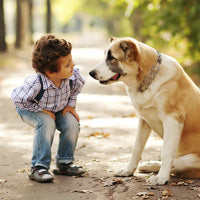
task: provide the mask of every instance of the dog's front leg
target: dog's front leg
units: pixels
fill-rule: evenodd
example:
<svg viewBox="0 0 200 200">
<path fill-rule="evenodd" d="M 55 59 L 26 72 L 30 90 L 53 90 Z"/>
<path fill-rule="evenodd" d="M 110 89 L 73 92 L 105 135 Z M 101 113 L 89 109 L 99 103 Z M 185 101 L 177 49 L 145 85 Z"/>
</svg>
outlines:
<svg viewBox="0 0 200 200">
<path fill-rule="evenodd" d="M 149 136 L 150 135 L 151 129 L 147 123 L 144 120 L 140 119 L 139 122 L 138 130 L 137 131 L 135 143 L 133 147 L 132 154 L 131 158 L 126 168 L 118 171 L 114 174 L 117 176 L 128 176 L 133 175 L 137 167 L 138 163 L 141 158 L 141 155 L 143 151 L 144 147 Z"/>
<path fill-rule="evenodd" d="M 148 181 L 152 184 L 154 185 L 159 184 L 157 185 L 162 185 L 167 183 L 169 179 L 170 173 L 171 168 L 178 149 L 180 139 L 182 132 L 183 127 L 183 123 L 180 123 L 172 117 L 167 117 L 163 124 L 164 135 L 163 138 L 163 144 L 161 158 L 161 167 L 157 176 L 151 176 Z"/>
</svg>

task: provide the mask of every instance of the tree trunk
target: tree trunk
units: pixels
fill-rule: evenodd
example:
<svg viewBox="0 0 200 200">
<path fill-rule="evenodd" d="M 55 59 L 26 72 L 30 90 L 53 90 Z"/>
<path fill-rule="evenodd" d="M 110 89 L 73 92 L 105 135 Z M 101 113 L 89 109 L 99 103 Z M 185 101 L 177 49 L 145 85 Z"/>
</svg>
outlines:
<svg viewBox="0 0 200 200">
<path fill-rule="evenodd" d="M 0 51 L 6 51 L 7 48 L 5 38 L 5 26 L 4 11 L 3 0 L 0 0 L 0 31 L 1 29 L 0 34 Z"/>
<path fill-rule="evenodd" d="M 33 27 L 33 0 L 29 0 L 29 19 L 30 23 L 29 24 L 30 36 L 31 34 L 30 39 L 30 43 L 33 44 L 33 41 L 32 36 L 34 32 Z"/>
<path fill-rule="evenodd" d="M 46 0 L 46 7 L 47 11 L 46 16 L 46 32 L 49 33 L 51 32 L 51 4 L 50 0 Z"/>
<path fill-rule="evenodd" d="M 24 48 L 30 44 L 31 38 L 30 21 L 30 17 L 29 10 L 30 12 L 29 4 L 29 0 L 17 0 L 17 11 L 16 16 L 17 14 L 16 20 L 17 18 L 16 25 L 16 38 L 15 47 L 18 48 Z"/>
</svg>

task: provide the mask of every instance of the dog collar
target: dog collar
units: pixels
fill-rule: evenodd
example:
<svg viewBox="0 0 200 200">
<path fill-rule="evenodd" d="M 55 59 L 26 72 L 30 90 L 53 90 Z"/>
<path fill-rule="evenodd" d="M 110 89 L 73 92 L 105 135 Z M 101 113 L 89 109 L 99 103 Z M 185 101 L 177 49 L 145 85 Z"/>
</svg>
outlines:
<svg viewBox="0 0 200 200">
<path fill-rule="evenodd" d="M 162 61 L 161 55 L 159 51 L 157 51 L 158 57 L 156 64 L 154 65 L 153 66 L 150 71 L 142 82 L 139 88 L 138 89 L 139 92 L 143 92 L 147 89 L 148 89 L 150 85 L 155 78 L 156 75 L 160 69 L 160 65 Z"/>
</svg>

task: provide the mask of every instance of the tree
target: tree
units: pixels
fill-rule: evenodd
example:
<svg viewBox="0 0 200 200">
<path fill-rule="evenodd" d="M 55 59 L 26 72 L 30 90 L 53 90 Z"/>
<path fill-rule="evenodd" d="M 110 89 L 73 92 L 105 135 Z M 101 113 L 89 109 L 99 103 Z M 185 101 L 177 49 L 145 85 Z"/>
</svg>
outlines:
<svg viewBox="0 0 200 200">
<path fill-rule="evenodd" d="M 16 3 L 17 12 L 16 15 L 17 15 L 16 20 L 16 36 L 15 47 L 18 48 L 24 48 L 32 41 L 31 38 L 30 21 L 30 17 L 31 15 L 29 14 L 30 10 L 30 1 L 28 0 L 17 0 Z"/>
<path fill-rule="evenodd" d="M 33 6 L 33 0 L 29 0 L 29 17 L 30 21 L 29 19 L 30 23 L 29 26 L 30 24 L 29 28 L 32 36 L 33 32 L 33 10 L 32 12 Z"/>
<path fill-rule="evenodd" d="M 7 47 L 5 39 L 5 26 L 4 11 L 3 0 L 0 0 L 0 31 L 1 29 L 0 34 L 0 51 L 6 51 Z"/>
<path fill-rule="evenodd" d="M 104 21 L 104 23 L 110 35 L 119 36 L 131 36 L 160 50 L 168 54 L 173 56 L 185 67 L 187 71 L 195 72 L 200 74 L 200 19 L 200 7 L 199 0 L 192 0 L 188 1 L 182 0 L 133 0 L 135 1 L 127 0 L 120 0 L 116 1 L 108 0 L 102 0 L 96 1 L 84 0 L 85 4 L 82 11 L 84 10 L 97 16 Z"/>
<path fill-rule="evenodd" d="M 46 6 L 47 10 L 46 17 L 46 32 L 49 33 L 51 32 L 51 24 L 52 26 L 51 21 L 51 1 L 50 0 L 46 0 Z"/>
<path fill-rule="evenodd" d="M 200 19 L 200 5 L 198 0 L 192 0 L 188 1 L 182 0 L 178 0 L 174 1 L 170 0 L 134 0 L 134 7 L 130 18 L 133 19 L 136 11 L 140 10 L 142 22 L 141 33 L 147 38 L 149 38 L 145 41 L 151 43 L 149 44 L 154 44 L 154 47 L 162 49 L 165 46 L 165 51 L 169 49 L 169 54 L 177 58 L 179 61 L 185 68 L 189 72 L 196 73 L 200 74 Z"/>
</svg>

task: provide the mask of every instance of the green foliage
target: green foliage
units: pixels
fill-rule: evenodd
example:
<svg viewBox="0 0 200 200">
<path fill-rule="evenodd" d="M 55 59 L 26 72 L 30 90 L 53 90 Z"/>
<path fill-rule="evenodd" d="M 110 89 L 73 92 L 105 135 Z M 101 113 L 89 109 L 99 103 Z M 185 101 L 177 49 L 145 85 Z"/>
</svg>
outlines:
<svg viewBox="0 0 200 200">
<path fill-rule="evenodd" d="M 165 44 L 169 45 L 173 45 L 178 51 L 182 51 L 183 56 L 187 55 L 195 61 L 200 62 L 200 18 L 200 5 L 198 1 L 194 0 L 189 1 L 181 0 L 172 1 L 172 0 L 156 0 L 152 1 L 145 1 L 147 8 L 142 17 L 144 24 L 142 31 L 144 35 L 152 40 L 156 40 L 161 43 L 161 45 Z M 136 9 L 144 10 L 144 4 L 140 4 Z"/>
<path fill-rule="evenodd" d="M 133 31 L 130 20 L 125 16 L 126 14 L 126 10 L 128 5 L 127 1 L 123 0 L 117 0 L 119 1 L 113 0 L 93 0 L 95 1 L 87 0 L 83 0 L 84 2 L 83 6 L 79 9 L 83 12 L 86 12 L 96 16 L 104 22 L 104 24 L 106 31 L 110 34 L 108 35 L 121 36 L 130 35 L 134 32 Z"/>
<path fill-rule="evenodd" d="M 72 0 L 74 1 L 68 0 L 53 0 L 52 3 L 52 10 L 57 19 L 57 21 L 61 23 L 61 24 L 65 24 L 70 21 L 79 8 L 82 6 L 82 1 L 78 0 Z"/>
<path fill-rule="evenodd" d="M 189 70 L 200 74 L 200 5 L 199 0 L 191 0 L 189 1 L 183 0 L 120 0 L 116 1 L 112 0 L 103 0 L 95 1 L 85 0 L 86 10 L 91 13 L 103 18 L 106 28 L 111 35 L 118 36 L 131 36 L 173 56 L 176 57 L 183 66 L 190 66 Z"/>
<path fill-rule="evenodd" d="M 168 50 L 168 53 L 177 58 L 183 66 L 189 66 L 186 71 L 200 74 L 200 9 L 200 5 L 198 0 L 192 0 L 188 1 L 184 0 L 152 0 L 154 1 L 146 0 L 135 0 L 135 6 L 131 15 L 130 18 L 134 18 L 137 12 L 143 13 L 139 16 L 142 23 L 140 34 L 142 34 L 137 36 L 145 38 L 145 42 L 149 43 L 156 48 Z"/>
<path fill-rule="evenodd" d="M 52 5 L 53 10 L 56 14 L 57 18 L 60 22 L 69 22 L 73 15 L 78 12 L 87 13 L 94 16 L 94 22 L 98 19 L 103 23 L 105 28 L 109 34 L 109 36 L 114 36 L 118 37 L 129 36 L 133 37 L 173 56 L 184 66 L 195 66 L 187 71 L 193 71 L 200 74 L 200 6 L 199 0 L 124 0 L 80 0 L 53 0 Z"/>
</svg>

